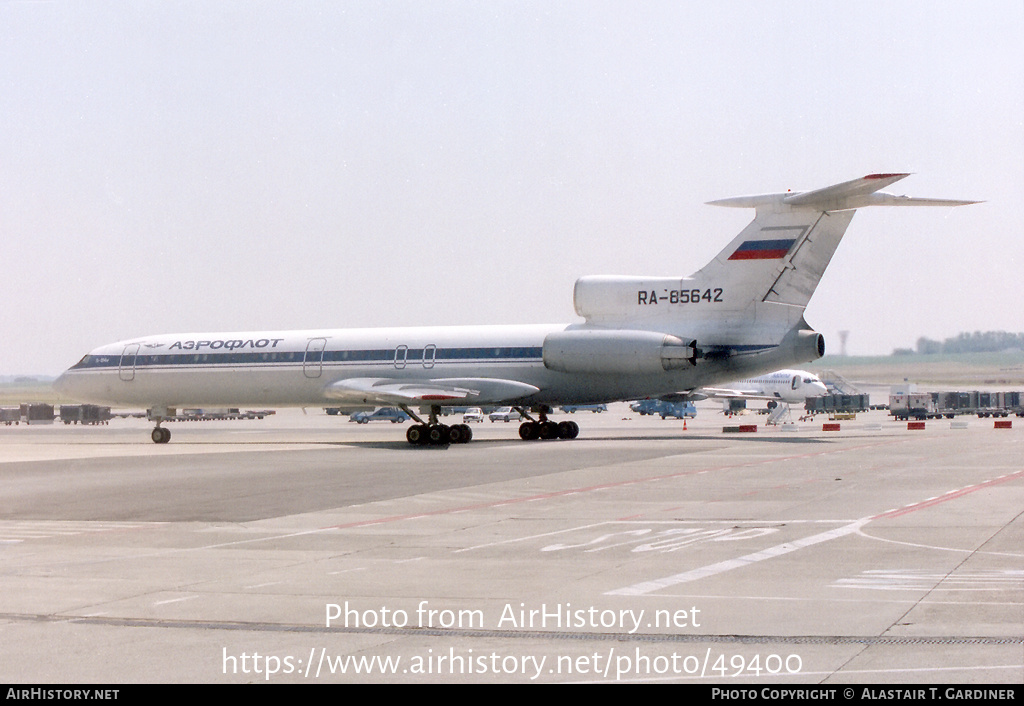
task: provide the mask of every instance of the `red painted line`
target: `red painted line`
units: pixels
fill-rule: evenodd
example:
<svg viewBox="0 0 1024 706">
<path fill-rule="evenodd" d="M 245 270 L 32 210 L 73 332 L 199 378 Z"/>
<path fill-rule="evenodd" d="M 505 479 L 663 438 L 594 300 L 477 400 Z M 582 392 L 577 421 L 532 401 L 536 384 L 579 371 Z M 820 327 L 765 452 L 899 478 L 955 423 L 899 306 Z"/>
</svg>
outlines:
<svg viewBox="0 0 1024 706">
<path fill-rule="evenodd" d="M 951 500 L 959 498 L 980 490 L 1009 481 L 1024 478 L 1024 469 L 1015 473 L 956 490 L 935 498 L 915 503 L 900 509 L 893 510 L 871 517 L 871 521 L 886 518 L 893 518 L 938 505 Z"/>
<path fill-rule="evenodd" d="M 695 475 L 702 473 L 740 468 L 821 456 L 858 449 L 878 447 L 903 442 L 903 440 L 894 440 L 840 449 L 795 455 L 786 457 L 765 459 L 760 461 L 698 469 L 640 479 L 633 479 L 530 496 L 502 500 L 427 512 L 420 512 L 341 524 L 319 528 L 322 530 L 358 528 L 418 518 L 441 516 L 455 513 L 567 496 L 580 493 L 597 491 L 637 484 Z"/>
</svg>

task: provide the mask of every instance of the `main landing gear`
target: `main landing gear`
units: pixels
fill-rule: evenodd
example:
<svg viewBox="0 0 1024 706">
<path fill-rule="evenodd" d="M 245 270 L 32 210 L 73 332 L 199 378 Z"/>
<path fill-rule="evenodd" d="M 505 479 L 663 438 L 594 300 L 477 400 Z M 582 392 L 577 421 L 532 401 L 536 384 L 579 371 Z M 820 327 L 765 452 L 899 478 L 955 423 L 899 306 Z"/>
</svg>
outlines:
<svg viewBox="0 0 1024 706">
<path fill-rule="evenodd" d="M 430 445 L 437 446 L 461 443 L 468 443 L 472 438 L 472 429 L 466 424 L 447 425 L 439 423 L 437 418 L 440 413 L 440 406 L 432 406 L 430 411 L 429 422 L 425 422 L 405 405 L 401 408 L 417 422 L 407 430 L 406 437 L 409 443 L 415 445 Z"/>
<path fill-rule="evenodd" d="M 466 424 L 446 425 L 439 423 L 440 407 L 435 405 L 430 408 L 429 421 L 424 421 L 405 404 L 401 407 L 416 423 L 407 429 L 406 437 L 409 444 L 423 446 L 439 446 L 469 442 L 473 436 L 471 428 Z M 554 422 L 549 420 L 547 416 L 551 409 L 545 405 L 535 409 L 539 418 L 533 419 L 526 408 L 514 407 L 527 421 L 521 424 L 519 431 L 520 438 L 524 440 L 576 439 L 581 428 L 573 421 Z"/>
<path fill-rule="evenodd" d="M 570 440 L 578 437 L 580 429 L 577 423 L 572 421 L 555 422 L 548 420 L 547 415 L 550 410 L 548 406 L 541 406 L 538 412 L 539 420 L 533 420 L 524 408 L 515 408 L 520 414 L 528 420 L 520 425 L 519 432 L 520 438 L 525 441 L 563 439 Z"/>
</svg>

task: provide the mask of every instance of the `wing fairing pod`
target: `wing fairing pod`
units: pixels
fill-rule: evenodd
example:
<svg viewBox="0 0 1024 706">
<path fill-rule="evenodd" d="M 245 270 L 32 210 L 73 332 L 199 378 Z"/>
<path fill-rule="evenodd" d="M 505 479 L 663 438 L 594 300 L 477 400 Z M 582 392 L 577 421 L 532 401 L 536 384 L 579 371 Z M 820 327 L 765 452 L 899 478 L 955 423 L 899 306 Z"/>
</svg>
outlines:
<svg viewBox="0 0 1024 706">
<path fill-rule="evenodd" d="M 475 404 L 494 404 L 519 400 L 539 392 L 539 387 L 518 381 L 490 378 L 449 378 L 427 379 L 365 378 L 348 378 L 328 385 L 324 392 L 325 398 L 353 403 L 394 405 L 414 403 L 455 404 L 462 402 L 471 402 Z"/>
</svg>

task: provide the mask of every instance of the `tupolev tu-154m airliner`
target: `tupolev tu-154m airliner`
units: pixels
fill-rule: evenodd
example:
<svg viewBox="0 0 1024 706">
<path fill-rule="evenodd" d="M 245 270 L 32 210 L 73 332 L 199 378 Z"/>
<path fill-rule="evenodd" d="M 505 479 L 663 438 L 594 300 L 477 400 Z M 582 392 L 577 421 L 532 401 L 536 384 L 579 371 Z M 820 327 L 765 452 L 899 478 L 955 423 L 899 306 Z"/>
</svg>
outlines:
<svg viewBox="0 0 1024 706">
<path fill-rule="evenodd" d="M 713 205 L 756 209 L 754 219 L 711 262 L 689 277 L 586 276 L 574 283 L 574 308 L 584 322 L 554 325 L 514 325 L 166 334 L 134 338 L 95 348 L 54 382 L 60 394 L 88 403 L 145 407 L 155 425 L 151 437 L 155 443 L 167 443 L 171 432 L 160 423 L 183 406 L 399 406 L 417 422 L 406 431 L 410 444 L 465 443 L 473 437 L 468 425 L 443 425 L 438 419 L 443 406 L 505 405 L 514 407 L 527 419 L 518 430 L 522 440 L 576 438 L 579 425 L 547 419 L 554 405 L 603 403 L 656 396 L 682 399 L 699 388 L 809 362 L 825 354 L 824 338 L 804 321 L 804 310 L 857 208 L 869 206 L 961 206 L 975 201 L 910 198 L 879 191 L 909 174 L 876 174 L 816 190 L 741 197 L 709 202 Z"/>
</svg>

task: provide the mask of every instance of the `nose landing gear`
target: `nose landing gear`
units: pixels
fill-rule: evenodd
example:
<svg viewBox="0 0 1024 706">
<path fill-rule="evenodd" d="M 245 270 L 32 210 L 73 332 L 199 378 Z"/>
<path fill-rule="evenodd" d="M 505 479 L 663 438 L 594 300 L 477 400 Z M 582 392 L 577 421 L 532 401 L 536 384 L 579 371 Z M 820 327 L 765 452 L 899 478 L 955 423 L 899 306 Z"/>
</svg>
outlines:
<svg viewBox="0 0 1024 706">
<path fill-rule="evenodd" d="M 169 429 L 162 428 L 161 424 L 165 418 L 171 417 L 175 414 L 175 410 L 162 407 L 154 407 L 147 410 L 147 418 L 152 421 L 155 421 L 156 425 L 151 434 L 151 438 L 154 443 L 160 444 L 164 444 L 168 443 L 171 437 L 171 433 Z"/>
</svg>

